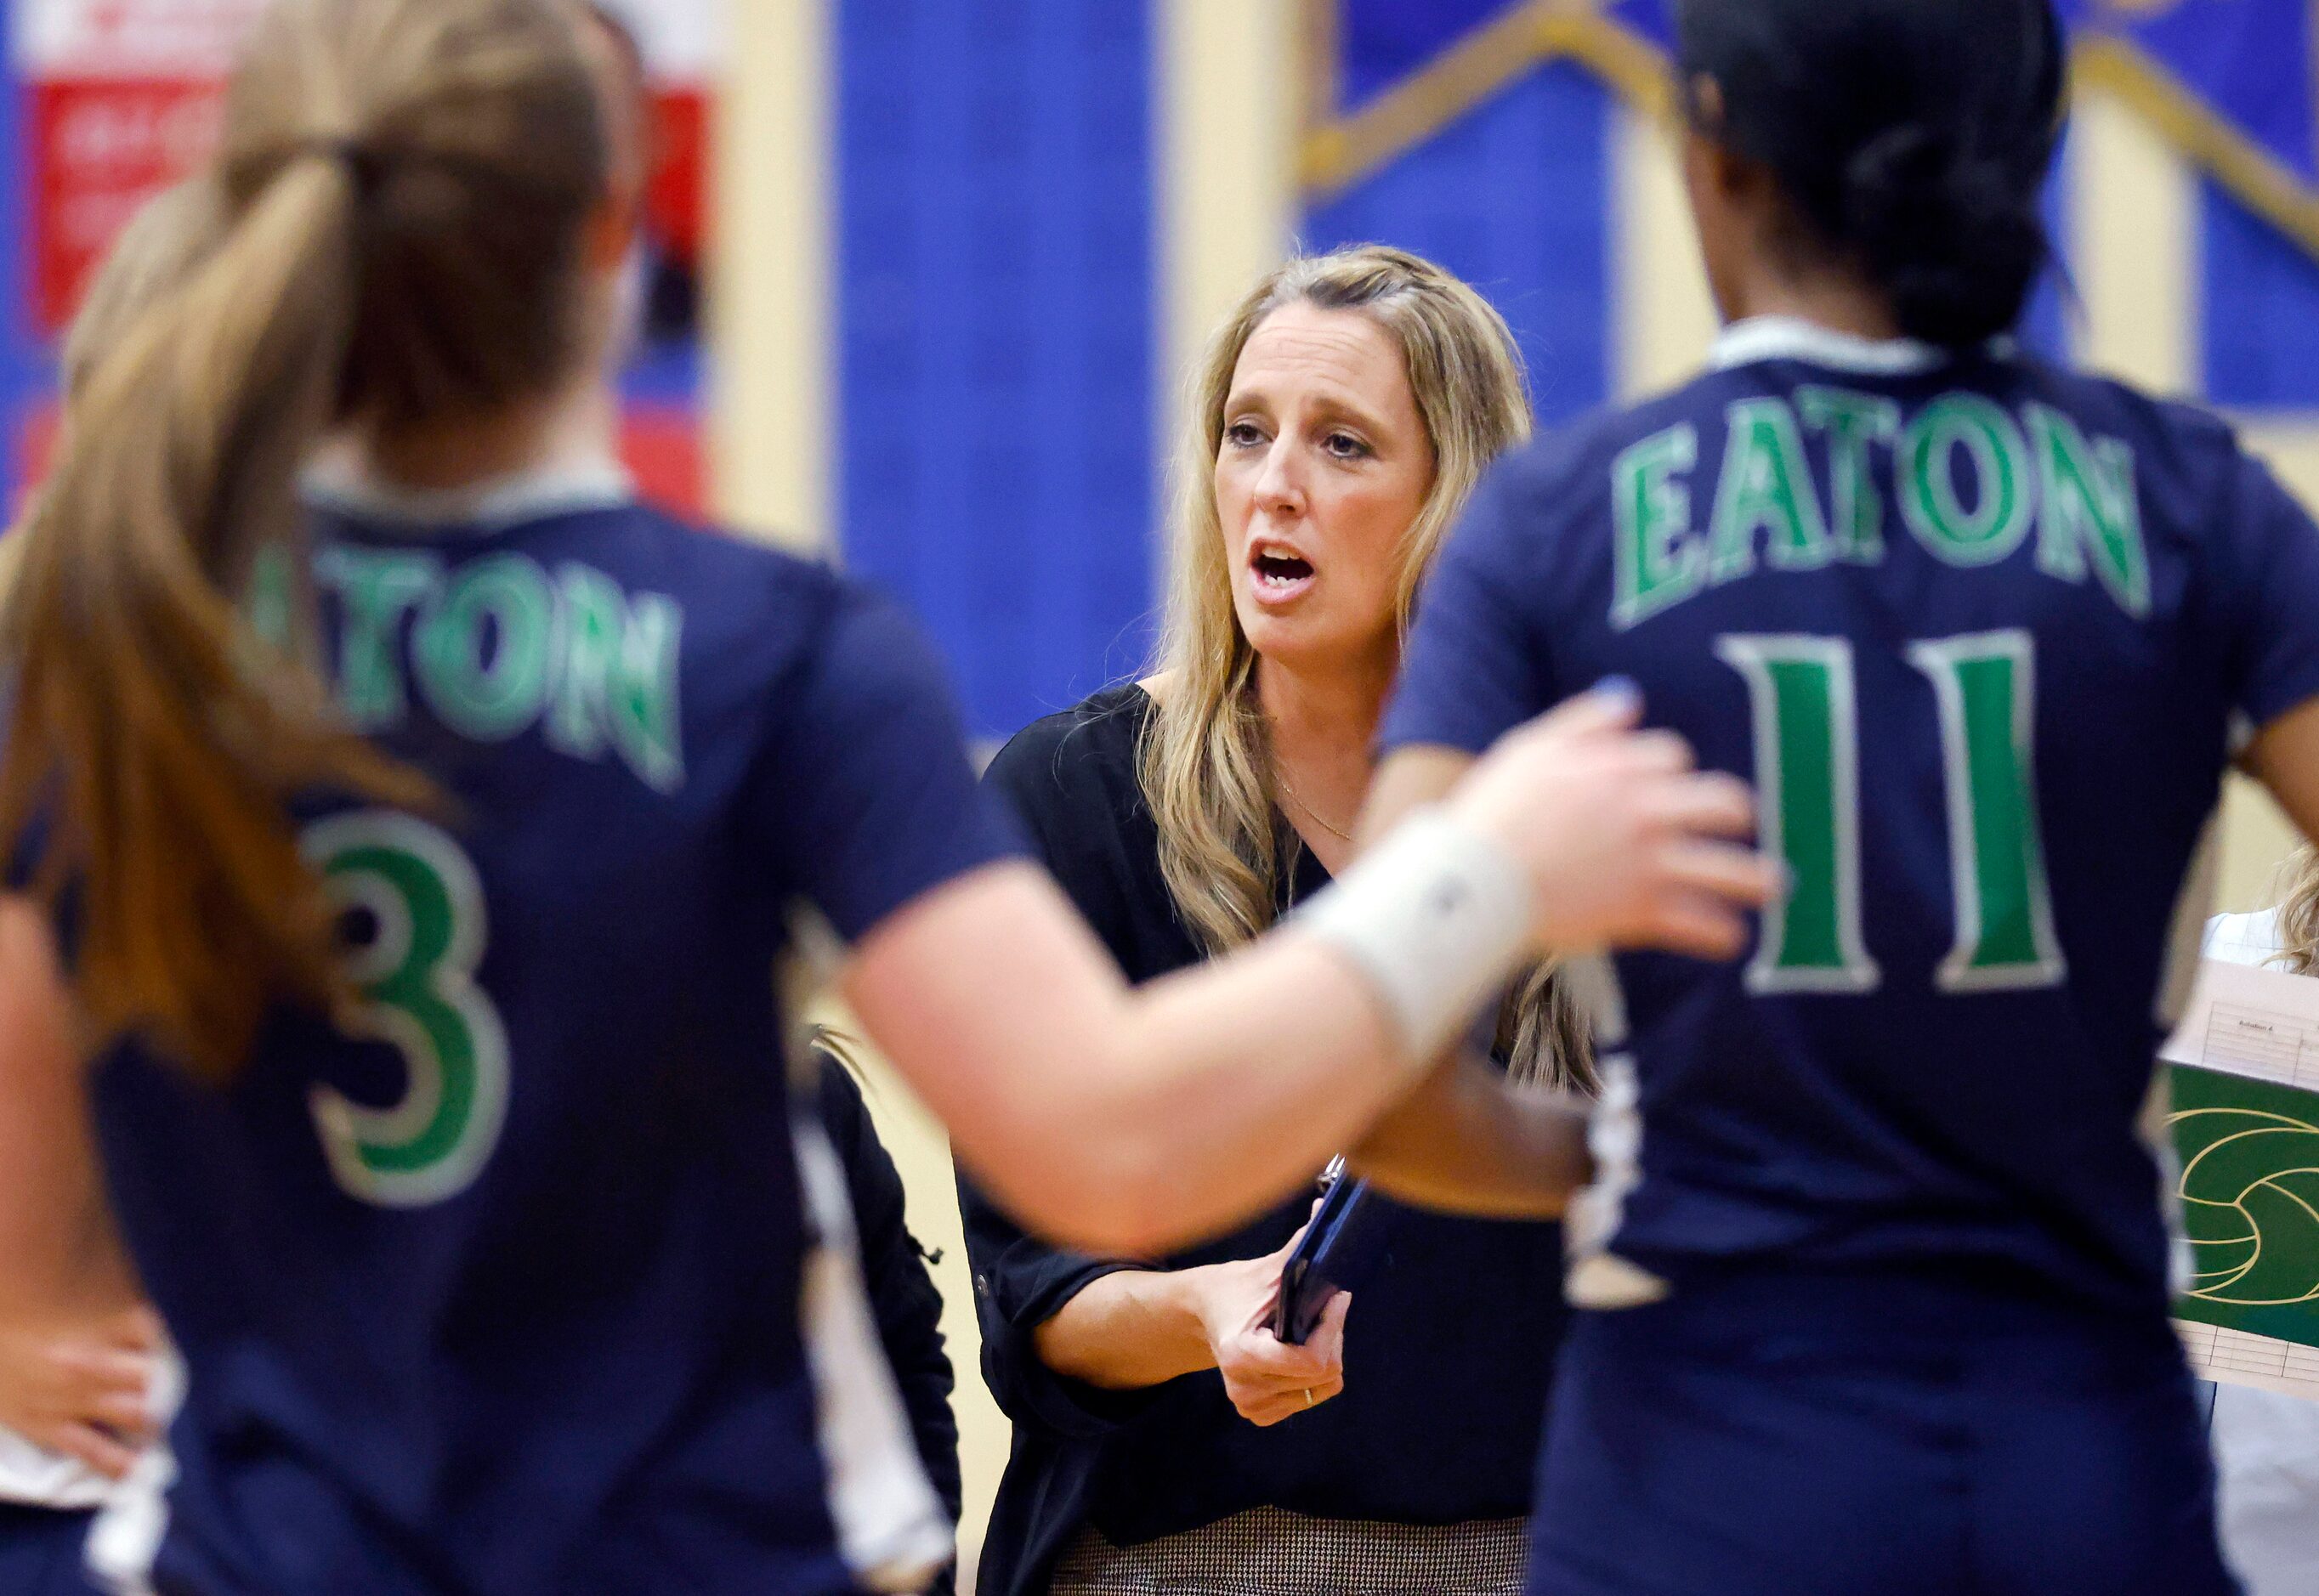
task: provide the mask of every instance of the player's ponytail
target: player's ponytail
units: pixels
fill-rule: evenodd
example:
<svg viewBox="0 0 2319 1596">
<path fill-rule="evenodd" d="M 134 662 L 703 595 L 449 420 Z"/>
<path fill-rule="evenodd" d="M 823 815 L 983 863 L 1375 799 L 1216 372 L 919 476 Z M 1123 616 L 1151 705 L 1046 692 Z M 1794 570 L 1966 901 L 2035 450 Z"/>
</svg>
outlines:
<svg viewBox="0 0 2319 1596">
<path fill-rule="evenodd" d="M 92 356 L 68 402 L 55 462 L 20 534 L 23 553 L 0 623 L 6 739 L 0 756 L 0 852 L 63 907 L 74 933 L 76 987 L 92 1043 L 136 1029 L 211 1076 L 233 1068 L 272 998 L 328 1003 L 338 995 L 330 918 L 320 888 L 302 861 L 290 810 L 299 798 L 327 793 L 402 805 L 425 801 L 426 784 L 342 727 L 311 671 L 258 639 L 242 609 L 260 568 L 304 570 L 295 478 L 324 431 L 343 422 L 384 434 L 546 396 L 572 372 L 578 339 L 577 284 L 586 220 L 603 194 L 604 155 L 591 80 L 571 20 L 553 0 L 284 0 L 263 18 L 230 91 L 216 183 L 217 236 Z"/>
<path fill-rule="evenodd" d="M 1682 0 L 1679 11 L 1682 67 L 1688 86 L 1712 78 L 1719 104 L 1693 108 L 1704 133 L 1770 168 L 1794 212 L 1799 244 L 1857 267 L 1881 291 L 1906 335 L 1950 347 L 1978 344 L 2013 327 L 2052 252 L 2039 202 L 2059 131 L 2066 59 L 2062 29 L 2049 0 Z"/>
</svg>

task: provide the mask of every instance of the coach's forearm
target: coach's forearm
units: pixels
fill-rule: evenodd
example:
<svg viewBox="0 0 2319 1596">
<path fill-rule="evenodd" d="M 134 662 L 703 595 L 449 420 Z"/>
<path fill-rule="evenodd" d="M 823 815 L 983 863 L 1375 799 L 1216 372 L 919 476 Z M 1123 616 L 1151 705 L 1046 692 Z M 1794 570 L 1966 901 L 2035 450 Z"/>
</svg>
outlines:
<svg viewBox="0 0 2319 1596">
<path fill-rule="evenodd" d="M 1197 1311 L 1195 1287 L 1183 1272 L 1123 1270 L 1092 1281 L 1034 1332 L 1034 1344 L 1042 1361 L 1058 1374 L 1099 1389 L 1119 1391 L 1145 1388 L 1216 1366 L 1207 1332 Z"/>
</svg>

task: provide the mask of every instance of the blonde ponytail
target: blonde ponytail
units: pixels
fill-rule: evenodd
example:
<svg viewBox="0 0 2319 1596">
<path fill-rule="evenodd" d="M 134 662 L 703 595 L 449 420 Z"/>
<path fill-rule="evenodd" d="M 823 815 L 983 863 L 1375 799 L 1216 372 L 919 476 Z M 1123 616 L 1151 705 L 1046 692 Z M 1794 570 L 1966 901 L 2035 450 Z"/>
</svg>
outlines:
<svg viewBox="0 0 2319 1596">
<path fill-rule="evenodd" d="M 305 569 L 295 477 L 325 430 L 346 419 L 407 425 L 439 404 L 481 410 L 552 390 L 569 373 L 582 228 L 604 185 L 604 154 L 590 78 L 570 17 L 555 0 L 282 0 L 261 21 L 229 96 L 214 240 L 91 354 L 67 405 L 54 465 L 29 515 L 0 627 L 7 720 L 0 791 L 0 846 L 53 902 L 69 894 L 76 930 L 76 987 L 92 1043 L 138 1030 L 213 1078 L 236 1067 L 269 1002 L 282 996 L 328 1005 L 340 995 L 329 906 L 301 855 L 289 807 L 303 794 L 424 806 L 429 785 L 342 727 L 308 665 L 266 652 L 243 622 L 239 605 L 259 559 L 285 549 Z"/>
<path fill-rule="evenodd" d="M 77 964 L 86 1020 L 99 1036 L 138 1026 L 208 1070 L 222 1069 L 246 1045 L 271 985 L 317 1003 L 335 996 L 325 905 L 300 855 L 283 803 L 301 787 L 329 787 L 396 802 L 415 797 L 415 782 L 332 723 L 310 677 L 250 672 L 234 599 L 259 546 L 294 535 L 293 472 L 323 428 L 347 334 L 351 177 L 319 158 L 288 165 L 191 281 L 151 305 L 93 369 L 66 418 L 56 463 L 30 522 L 5 622 L 14 701 L 0 804 L 0 835 L 17 840 L 36 816 L 52 822 L 41 887 L 73 886 L 81 931 Z"/>
</svg>

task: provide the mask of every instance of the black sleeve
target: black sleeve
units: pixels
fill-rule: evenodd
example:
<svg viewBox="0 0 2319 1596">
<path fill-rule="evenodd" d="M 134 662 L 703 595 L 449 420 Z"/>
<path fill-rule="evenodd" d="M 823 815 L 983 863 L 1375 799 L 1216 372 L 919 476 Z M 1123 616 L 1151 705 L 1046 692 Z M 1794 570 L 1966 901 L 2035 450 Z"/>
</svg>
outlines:
<svg viewBox="0 0 2319 1596">
<path fill-rule="evenodd" d="M 1016 1423 L 1037 1423 L 1074 1439 L 1099 1438 L 1141 1408 L 1143 1393 L 1105 1393 L 1056 1374 L 1038 1357 L 1034 1332 L 1096 1278 L 1140 1266 L 1051 1248 L 1028 1235 L 961 1172 L 958 1188 L 980 1330 L 984 1378 L 998 1405 Z M 1040 858 L 1117 959 L 1123 932 L 1116 872 L 1105 868 L 1105 853 L 1118 843 L 1099 768 L 1115 738 L 1096 735 L 1081 714 L 1041 721 L 1011 741 L 992 763 L 984 782 L 1010 802 Z"/>
<path fill-rule="evenodd" d="M 962 1174 L 958 1189 L 982 1344 L 981 1364 L 985 1381 L 999 1407 L 1016 1423 L 1037 1424 L 1069 1438 L 1098 1438 L 1141 1409 L 1143 1393 L 1106 1393 L 1058 1374 L 1042 1360 L 1035 1343 L 1035 1331 L 1096 1279 L 1138 1266 L 1127 1262 L 1093 1258 L 1051 1248 L 1027 1234 Z"/>
<path fill-rule="evenodd" d="M 939 1325 L 943 1303 L 921 1245 L 907 1228 L 904 1186 L 893 1161 L 880 1140 L 854 1078 L 837 1059 L 824 1052 L 819 1087 L 824 1127 L 844 1168 L 859 1236 L 864 1282 L 885 1352 L 894 1371 L 928 1477 L 956 1523 L 963 1509 L 957 1427 L 951 1402 L 955 1378 Z"/>
</svg>

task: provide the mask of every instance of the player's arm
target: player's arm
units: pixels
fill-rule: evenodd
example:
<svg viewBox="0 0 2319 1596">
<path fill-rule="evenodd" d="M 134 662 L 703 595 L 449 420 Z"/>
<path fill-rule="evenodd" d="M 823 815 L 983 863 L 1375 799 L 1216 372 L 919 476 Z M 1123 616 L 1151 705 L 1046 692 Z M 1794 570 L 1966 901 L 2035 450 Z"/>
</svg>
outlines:
<svg viewBox="0 0 2319 1596">
<path fill-rule="evenodd" d="M 1482 1217 L 1558 1218 L 1572 1194 L 1590 1177 L 1584 1114 L 1574 1103 L 1512 1091 L 1500 1073 L 1470 1058 L 1454 1054 L 1441 1060 L 1415 1090 L 1392 1107 L 1347 1155 L 1349 1167 L 1399 1199 L 1427 1207 Z M 1366 852 L 1411 814 L 1446 798 L 1475 762 L 1474 755 L 1451 747 L 1419 744 L 1389 756 L 1374 780 L 1358 831 Z"/>
<path fill-rule="evenodd" d="M 1226 1228 L 1293 1188 L 1411 1089 L 1466 1016 L 1537 942 L 1569 948 L 1631 942 L 1728 958 L 1745 938 L 1738 905 L 1762 902 L 1773 876 L 1753 853 L 1719 841 L 1752 828 L 1752 805 L 1738 783 L 1690 773 L 1688 753 L 1675 738 L 1630 735 L 1631 702 L 1589 698 L 1512 736 L 1451 800 L 1452 822 L 1502 849 L 1502 868 L 1529 878 L 1529 947 L 1498 945 L 1495 959 L 1453 974 L 1471 987 L 1441 1011 L 1449 1023 L 1413 1029 L 1388 960 L 1366 960 L 1341 940 L 1296 924 L 1236 955 L 1131 991 L 1053 884 L 1028 864 L 989 865 L 925 895 L 876 927 L 858 946 L 844 985 L 864 1024 L 952 1130 L 959 1156 L 981 1184 L 1029 1225 L 1085 1251 L 1145 1256 Z M 1363 862 L 1332 890 L 1392 903 L 1396 859 L 1421 827 Z M 1439 951 L 1412 942 L 1412 964 Z"/>
<path fill-rule="evenodd" d="M 1593 1177 L 1583 1105 L 1565 1096 L 1547 1096 L 1513 1088 L 1498 1072 L 1468 1057 L 1442 1059 L 1420 1086 L 1387 1110 L 1347 1156 L 1350 1168 L 1411 1204 L 1480 1217 L 1559 1217 L 1574 1192 Z M 1447 797 L 1475 764 L 1474 757 L 1451 748 L 1419 744 L 1389 756 L 1375 781 L 1359 832 L 1366 849 L 1411 814 Z M 1738 951 L 1728 898 L 1701 892 L 1675 894 L 1664 909 L 1681 926 L 1675 934 L 1692 946 L 1716 942 L 1725 958 Z M 2319 712 L 2312 725 L 2314 796 L 2319 798 Z M 1615 936 L 1602 945 L 1630 945 Z"/>
<path fill-rule="evenodd" d="M 1562 1216 L 1573 1194 L 1592 1178 L 1585 1104 L 1566 1095 L 1524 1092 L 1511 1087 L 1501 1072 L 1468 1054 L 1445 1059 L 1413 1091 L 1387 1111 L 1347 1156 L 1349 1168 L 1399 1200 L 1419 1206 L 1475 1217 L 1502 1219 L 1551 1219 Z"/>
<path fill-rule="evenodd" d="M 2285 713 L 2261 728 L 2241 756 L 2243 769 L 2269 790 L 2306 839 L 2319 838 L 2319 699 L 2311 700 Z"/>
<path fill-rule="evenodd" d="M 2319 839 L 2319 529 L 2303 507 L 2259 461 L 2241 459 L 2214 518 L 2217 532 L 2211 544 L 2216 609 L 2234 627 L 2230 688 L 2234 709 L 2258 730 L 2240 753 L 2240 767 L 2269 789 L 2306 839 Z"/>
<path fill-rule="evenodd" d="M 1241 957 L 1132 992 L 1050 878 L 1028 863 L 991 866 L 927 895 L 874 932 L 851 960 L 844 990 L 866 1027 L 950 1130 L 959 1159 L 980 1184 L 1026 1225 L 1078 1249 L 1107 1255 L 1155 1256 L 1263 1208 L 1343 1147 L 1408 1081 L 1388 1019 L 1357 973 L 1316 938 L 1284 935 Z"/>
<path fill-rule="evenodd" d="M 23 897 L 0 896 L 0 1317 L 115 1309 L 135 1300 L 104 1203 L 78 1057 L 74 1045 L 71 1001 L 47 916 Z"/>
<path fill-rule="evenodd" d="M 146 1396 L 160 1330 L 142 1303 L 104 1200 L 73 1028 L 71 1004 L 47 916 L 26 899 L 0 895 L 0 1422 L 41 1445 L 115 1477 L 125 1472 L 153 1428 Z"/>
</svg>

